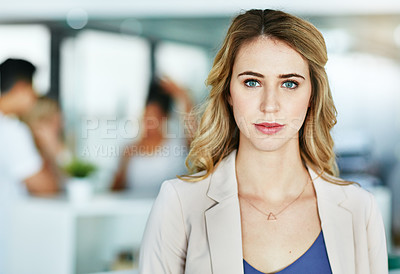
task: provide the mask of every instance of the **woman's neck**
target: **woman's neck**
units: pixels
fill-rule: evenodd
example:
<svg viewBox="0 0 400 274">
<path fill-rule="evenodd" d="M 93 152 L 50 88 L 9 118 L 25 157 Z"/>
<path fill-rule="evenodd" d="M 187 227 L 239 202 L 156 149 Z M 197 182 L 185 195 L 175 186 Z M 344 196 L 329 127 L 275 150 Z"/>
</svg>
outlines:
<svg viewBox="0 0 400 274">
<path fill-rule="evenodd" d="M 302 162 L 298 146 L 295 142 L 289 142 L 286 146 L 276 151 L 268 152 L 250 148 L 241 149 L 240 145 L 237 153 L 236 164 L 236 174 L 238 182 L 238 190 L 241 195 L 248 195 L 260 197 L 267 199 L 272 202 L 284 200 L 288 196 L 298 193 L 309 179 L 308 173 Z"/>
</svg>

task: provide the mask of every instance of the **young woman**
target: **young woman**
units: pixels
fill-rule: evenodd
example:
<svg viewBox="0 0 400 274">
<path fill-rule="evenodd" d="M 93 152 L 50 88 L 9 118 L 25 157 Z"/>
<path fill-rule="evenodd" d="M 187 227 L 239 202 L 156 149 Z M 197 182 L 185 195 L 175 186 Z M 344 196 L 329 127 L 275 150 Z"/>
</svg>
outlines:
<svg viewBox="0 0 400 274">
<path fill-rule="evenodd" d="M 157 194 L 160 189 L 161 184 L 164 180 L 186 172 L 185 160 L 190 142 L 190 134 L 184 136 L 183 132 L 173 132 L 173 136 L 168 136 L 169 131 L 167 121 L 172 116 L 172 106 L 174 101 L 183 108 L 182 113 L 187 113 L 192 107 L 192 102 L 186 90 L 180 87 L 169 78 L 165 77 L 160 79 L 154 80 L 151 83 L 144 113 L 142 120 L 142 134 L 140 138 L 126 147 L 113 183 L 111 188 L 115 191 L 126 190 L 141 192 L 148 192 Z"/>
<path fill-rule="evenodd" d="M 142 243 L 140 258 L 140 273 L 240 274 L 261 273 L 345 273 L 388 273 L 387 254 L 383 223 L 373 196 L 356 185 L 338 179 L 330 130 L 336 122 L 336 113 L 324 67 L 327 61 L 326 47 L 322 35 L 312 24 L 284 12 L 272 10 L 250 10 L 234 19 L 209 75 L 208 83 L 212 88 L 186 163 L 195 174 L 164 182 L 151 212 Z"/>
</svg>

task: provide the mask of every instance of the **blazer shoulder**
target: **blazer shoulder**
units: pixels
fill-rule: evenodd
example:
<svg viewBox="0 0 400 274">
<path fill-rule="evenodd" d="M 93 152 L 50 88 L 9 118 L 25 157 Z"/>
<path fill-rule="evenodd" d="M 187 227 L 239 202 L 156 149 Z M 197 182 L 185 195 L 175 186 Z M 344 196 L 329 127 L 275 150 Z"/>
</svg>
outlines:
<svg viewBox="0 0 400 274">
<path fill-rule="evenodd" d="M 362 217 L 365 223 L 368 223 L 371 216 L 376 208 L 376 203 L 375 198 L 372 193 L 367 190 L 356 184 L 351 184 L 347 185 L 337 185 L 335 186 L 344 192 L 346 198 L 341 204 L 341 206 L 346 208 L 353 213 L 354 216 Z"/>
<path fill-rule="evenodd" d="M 205 194 L 208 189 L 210 179 L 210 175 L 208 177 L 199 181 L 195 182 L 190 182 L 177 178 L 164 181 L 163 184 L 168 184 L 172 186 L 175 189 L 178 194 L 185 194 L 189 195 L 193 193 L 197 193 L 198 194 L 203 193 Z M 192 175 L 194 176 L 200 176 L 205 174 L 205 171 L 202 171 L 195 174 Z"/>
<path fill-rule="evenodd" d="M 181 204 L 183 209 L 192 209 L 197 208 L 203 210 L 211 205 L 213 203 L 210 203 L 211 200 L 207 195 L 210 183 L 210 175 L 208 177 L 202 180 L 195 182 L 188 182 L 178 178 L 173 179 L 169 180 L 163 182 L 159 196 L 161 193 L 161 191 L 168 191 L 168 189 L 175 192 Z M 201 175 L 205 174 L 205 171 L 194 174 L 195 175 Z"/>
<path fill-rule="evenodd" d="M 352 184 L 340 186 L 343 190 L 348 198 L 352 200 L 363 203 L 369 203 L 371 199 L 372 194 L 367 190 L 355 183 Z"/>
<path fill-rule="evenodd" d="M 327 192 L 332 194 L 335 196 L 339 195 L 339 197 L 343 195 L 345 196 L 347 200 L 354 201 L 354 203 L 361 204 L 365 205 L 366 203 L 370 203 L 372 195 L 369 191 L 363 188 L 356 183 L 348 183 L 340 178 L 334 177 L 327 175 L 340 183 L 331 183 L 324 179 L 318 181 L 322 182 L 323 188 L 327 190 Z"/>
</svg>

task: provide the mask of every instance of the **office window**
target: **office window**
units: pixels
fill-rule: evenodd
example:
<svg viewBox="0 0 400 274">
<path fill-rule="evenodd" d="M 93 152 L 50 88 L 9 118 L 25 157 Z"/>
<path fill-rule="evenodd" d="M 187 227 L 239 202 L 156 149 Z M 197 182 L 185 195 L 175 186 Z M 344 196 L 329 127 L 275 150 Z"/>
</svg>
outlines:
<svg viewBox="0 0 400 274">
<path fill-rule="evenodd" d="M 138 131 L 138 124 L 144 105 L 150 77 L 150 48 L 146 40 L 140 38 L 104 32 L 87 30 L 82 32 L 76 37 L 65 40 L 62 46 L 61 77 L 61 96 L 66 117 L 66 126 L 70 145 L 74 147 L 78 157 L 83 157 L 99 165 L 102 171 L 112 169 L 117 165 L 123 145 L 135 138 Z"/>
<path fill-rule="evenodd" d="M 0 35 L 1 39 L 0 48 L 0 63 L 9 58 L 25 59 L 33 63 L 38 68 L 34 79 L 34 85 L 38 93 L 43 94 L 47 93 L 49 91 L 50 83 L 50 32 L 45 26 L 39 25 L 0 25 Z"/>
</svg>

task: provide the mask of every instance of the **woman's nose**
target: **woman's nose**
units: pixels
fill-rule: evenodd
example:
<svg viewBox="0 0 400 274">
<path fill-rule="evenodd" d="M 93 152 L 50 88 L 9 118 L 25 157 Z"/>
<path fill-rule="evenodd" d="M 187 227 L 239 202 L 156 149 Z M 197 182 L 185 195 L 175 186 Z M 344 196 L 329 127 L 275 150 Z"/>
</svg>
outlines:
<svg viewBox="0 0 400 274">
<path fill-rule="evenodd" d="M 279 111 L 278 89 L 271 87 L 266 87 L 263 91 L 261 98 L 260 105 L 260 111 L 264 113 L 273 113 Z"/>
</svg>

